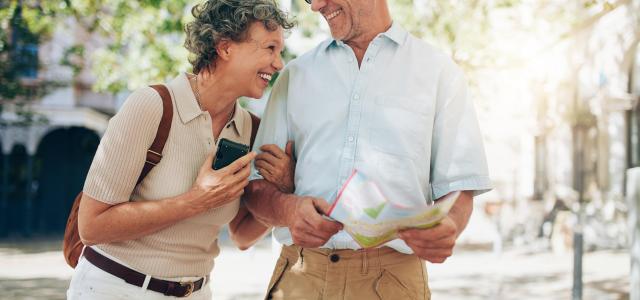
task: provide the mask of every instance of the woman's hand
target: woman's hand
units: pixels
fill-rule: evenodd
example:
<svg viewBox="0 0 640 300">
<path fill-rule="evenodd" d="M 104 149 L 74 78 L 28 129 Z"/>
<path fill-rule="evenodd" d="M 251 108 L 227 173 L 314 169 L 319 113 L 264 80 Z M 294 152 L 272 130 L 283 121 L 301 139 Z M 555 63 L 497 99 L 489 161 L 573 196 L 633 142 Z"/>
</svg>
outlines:
<svg viewBox="0 0 640 300">
<path fill-rule="evenodd" d="M 224 168 L 216 171 L 212 170 L 213 153 L 209 155 L 201 167 L 195 183 L 187 193 L 160 200 L 145 200 L 129 201 L 114 205 L 107 204 L 83 193 L 78 216 L 78 227 L 81 239 L 85 245 L 95 245 L 137 239 L 164 229 L 177 223 L 213 208 L 221 206 L 237 199 L 242 195 L 245 187 L 248 183 L 248 177 L 250 173 L 250 163 L 256 156 L 256 152 L 251 152 Z M 256 232 L 253 228 L 251 232 Z"/>
<path fill-rule="evenodd" d="M 292 193 L 295 189 L 294 183 L 295 169 L 295 161 L 293 157 L 293 142 L 289 141 L 286 146 L 284 151 L 274 144 L 264 145 L 260 148 L 263 152 L 257 155 L 255 165 L 257 169 L 264 178 L 264 179 L 273 184 L 283 193 Z"/>
<path fill-rule="evenodd" d="M 218 170 L 212 170 L 213 153 L 210 154 L 200 168 L 197 178 L 191 190 L 196 196 L 192 198 L 191 203 L 196 210 L 201 212 L 224 205 L 240 198 L 249 182 L 248 178 L 250 174 L 251 166 L 251 162 L 256 156 L 255 151 L 250 153 L 238 159 L 226 167 Z"/>
</svg>

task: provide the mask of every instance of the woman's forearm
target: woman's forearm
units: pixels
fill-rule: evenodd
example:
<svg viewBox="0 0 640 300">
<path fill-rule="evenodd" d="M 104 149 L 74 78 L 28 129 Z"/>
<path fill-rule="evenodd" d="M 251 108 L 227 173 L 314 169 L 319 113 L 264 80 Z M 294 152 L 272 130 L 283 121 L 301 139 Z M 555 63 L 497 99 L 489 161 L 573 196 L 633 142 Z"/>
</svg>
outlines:
<svg viewBox="0 0 640 300">
<path fill-rule="evenodd" d="M 78 222 L 80 237 L 85 245 L 91 245 L 133 240 L 157 232 L 185 219 L 197 215 L 205 210 L 201 207 L 193 204 L 198 197 L 197 191 L 190 191 L 184 194 L 174 197 L 161 200 L 126 202 L 115 205 L 105 204 L 84 194 L 81 201 Z"/>
</svg>

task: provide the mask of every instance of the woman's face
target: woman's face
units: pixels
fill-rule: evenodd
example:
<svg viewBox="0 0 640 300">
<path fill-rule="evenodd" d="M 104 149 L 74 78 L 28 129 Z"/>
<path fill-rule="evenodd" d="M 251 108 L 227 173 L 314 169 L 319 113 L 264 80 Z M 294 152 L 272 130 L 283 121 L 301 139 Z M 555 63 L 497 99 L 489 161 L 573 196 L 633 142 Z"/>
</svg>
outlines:
<svg viewBox="0 0 640 300">
<path fill-rule="evenodd" d="M 277 30 L 271 31 L 267 30 L 261 22 L 255 22 L 249 27 L 247 40 L 239 43 L 233 43 L 230 48 L 229 62 L 227 71 L 230 71 L 236 82 L 241 95 L 253 98 L 261 98 L 272 77 L 275 72 L 280 71 L 283 67 L 283 62 L 281 57 L 281 53 L 284 48 L 283 33 L 283 29 L 279 26 Z"/>
</svg>

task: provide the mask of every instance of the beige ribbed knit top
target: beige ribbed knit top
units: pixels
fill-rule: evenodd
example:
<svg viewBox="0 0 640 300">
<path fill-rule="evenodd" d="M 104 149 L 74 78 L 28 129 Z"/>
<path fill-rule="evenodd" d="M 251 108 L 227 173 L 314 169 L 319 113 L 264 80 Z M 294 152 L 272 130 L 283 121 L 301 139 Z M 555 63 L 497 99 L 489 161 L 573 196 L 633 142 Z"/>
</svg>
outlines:
<svg viewBox="0 0 640 300">
<path fill-rule="evenodd" d="M 109 205 L 130 201 L 147 200 L 158 200 L 176 196 L 187 192 L 195 181 L 200 167 L 209 152 L 217 148 L 214 139 L 210 114 L 200 109 L 184 72 L 166 85 L 172 95 L 174 111 L 171 130 L 164 148 L 162 161 L 152 169 L 143 181 L 136 187 L 136 181 L 143 167 L 147 150 L 154 139 L 162 114 L 162 100 L 158 93 L 150 87 L 141 88 L 132 93 L 119 111 L 111 120 L 97 150 L 85 182 L 83 193 Z M 171 277 L 204 276 L 210 273 L 219 250 L 217 239 L 220 228 L 236 215 L 239 205 L 239 199 L 226 205 L 185 220 L 153 234 L 134 240 L 93 246 L 132 268 L 149 275 L 167 278 Z M 251 118 L 248 112 L 237 104 L 232 118 L 223 129 L 218 140 L 223 138 L 249 145 L 251 134 Z"/>
</svg>

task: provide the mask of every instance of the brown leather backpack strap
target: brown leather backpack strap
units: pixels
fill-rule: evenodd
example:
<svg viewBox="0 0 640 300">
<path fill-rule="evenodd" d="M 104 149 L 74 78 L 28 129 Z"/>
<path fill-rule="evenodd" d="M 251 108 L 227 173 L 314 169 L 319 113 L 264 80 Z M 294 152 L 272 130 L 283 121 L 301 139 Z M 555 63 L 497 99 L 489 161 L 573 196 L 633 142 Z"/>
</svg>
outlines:
<svg viewBox="0 0 640 300">
<path fill-rule="evenodd" d="M 254 142 L 256 137 L 260 122 L 261 121 L 260 118 L 253 114 L 254 113 L 249 112 L 249 113 L 251 117 L 252 125 L 252 129 L 250 143 L 250 150 L 254 150 L 253 149 Z"/>
<path fill-rule="evenodd" d="M 153 167 L 159 163 L 162 158 L 162 152 L 170 131 L 173 114 L 173 106 L 171 97 L 167 88 L 163 85 L 151 85 L 161 96 L 163 103 L 163 114 L 154 140 L 147 152 L 145 164 L 137 182 L 140 183 Z M 76 267 L 84 246 L 79 235 L 78 224 L 78 219 L 79 207 L 82 197 L 82 191 L 77 196 L 74 202 L 69 216 L 67 222 L 63 243 L 63 252 L 66 260 L 69 265 L 74 268 Z"/>
<path fill-rule="evenodd" d="M 151 87 L 156 90 L 162 99 L 163 105 L 163 113 L 153 142 L 147 152 L 145 164 L 141 173 L 137 181 L 137 185 L 142 181 L 151 170 L 155 166 L 162 160 L 162 152 L 170 132 L 173 115 L 173 106 L 171 96 L 165 85 L 152 85 Z"/>
</svg>

